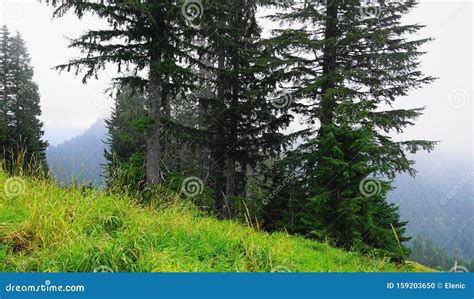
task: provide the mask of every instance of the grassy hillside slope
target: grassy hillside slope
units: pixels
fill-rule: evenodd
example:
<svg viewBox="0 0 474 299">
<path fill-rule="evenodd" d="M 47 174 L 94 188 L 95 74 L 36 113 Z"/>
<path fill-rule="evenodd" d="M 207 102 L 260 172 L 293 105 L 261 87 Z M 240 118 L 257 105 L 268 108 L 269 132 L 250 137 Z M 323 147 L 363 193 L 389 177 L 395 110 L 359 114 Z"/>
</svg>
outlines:
<svg viewBox="0 0 474 299">
<path fill-rule="evenodd" d="M 381 259 L 362 257 L 355 253 L 341 251 L 324 244 L 302 238 L 289 236 L 283 233 L 271 234 L 260 232 L 231 221 L 221 221 L 201 216 L 190 208 L 176 207 L 160 210 L 141 207 L 124 198 L 114 198 L 98 192 L 58 188 L 52 183 L 22 178 L 9 179 L 5 174 L 0 173 L 0 271 L 66 271 L 70 272 L 104 270 L 139 272 L 222 271 L 329 271 L 334 272 L 357 271 L 400 271 L 413 270 L 414 266 L 396 266 Z"/>
</svg>

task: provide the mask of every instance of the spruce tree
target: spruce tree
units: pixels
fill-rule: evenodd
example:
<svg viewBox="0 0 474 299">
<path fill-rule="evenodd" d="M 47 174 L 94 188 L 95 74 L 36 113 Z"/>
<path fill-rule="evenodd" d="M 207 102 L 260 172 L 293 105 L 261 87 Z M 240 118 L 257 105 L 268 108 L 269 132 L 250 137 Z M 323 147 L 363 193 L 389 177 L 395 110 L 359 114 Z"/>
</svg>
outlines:
<svg viewBox="0 0 474 299">
<path fill-rule="evenodd" d="M 311 130 L 304 143 L 294 154 L 298 159 L 292 161 L 299 172 L 301 187 L 305 196 L 297 202 L 302 211 L 299 221 L 303 228 L 300 232 L 312 234 L 331 239 L 338 247 L 362 249 L 376 248 L 390 253 L 396 259 L 403 259 L 406 251 L 397 243 L 405 241 L 404 226 L 395 207 L 386 203 L 385 195 L 390 189 L 390 182 L 398 172 L 407 172 L 414 175 L 413 162 L 405 154 L 433 148 L 434 142 L 422 140 L 395 141 L 388 135 L 392 132 L 400 133 L 421 115 L 423 109 L 390 109 L 391 104 L 400 97 L 407 96 L 409 91 L 431 82 L 434 78 L 425 76 L 419 70 L 419 57 L 423 54 L 418 48 L 430 39 L 415 39 L 410 35 L 419 31 L 423 26 L 401 24 L 401 18 L 417 5 L 414 1 L 393 2 L 381 1 L 377 7 L 367 7 L 365 1 L 327 1 L 326 5 L 313 2 L 293 5 L 284 12 L 275 15 L 274 19 L 297 25 L 290 29 L 277 30 L 270 44 L 280 59 L 276 69 L 280 71 L 282 82 L 293 83 L 295 99 L 302 104 L 300 112 L 307 117 Z M 367 182 L 376 190 L 375 194 L 363 192 Z"/>
<path fill-rule="evenodd" d="M 80 17 L 85 13 L 90 12 L 108 20 L 111 29 L 91 30 L 71 42 L 71 46 L 83 50 L 84 56 L 57 67 L 61 70 L 85 71 L 84 81 L 98 74 L 109 62 L 134 73 L 114 80 L 120 86 L 127 84 L 134 89 L 142 89 L 149 100 L 147 105 L 149 130 L 147 140 L 146 163 L 146 179 L 149 184 L 158 184 L 162 178 L 160 162 L 167 161 L 166 153 L 173 151 L 178 142 L 172 142 L 168 136 L 181 136 L 188 147 L 198 145 L 211 155 L 209 170 L 216 199 L 216 210 L 218 215 L 228 217 L 232 198 L 245 193 L 247 168 L 256 166 L 280 149 L 282 135 L 278 130 L 289 123 L 290 116 L 276 117 L 273 112 L 277 110 L 267 98 L 272 82 L 259 83 L 258 78 L 266 73 L 265 58 L 258 52 L 262 49 L 259 43 L 260 29 L 256 21 L 256 1 L 206 1 L 199 6 L 196 2 L 193 7 L 186 1 L 157 0 L 141 1 L 136 0 L 106 1 L 99 3 L 90 3 L 86 1 L 46 1 L 57 6 L 56 17 L 71 9 Z M 200 115 L 199 124 L 184 124 L 173 117 L 173 103 L 180 99 L 196 100 L 192 94 L 200 94 L 198 86 L 208 85 L 211 91 L 197 100 L 201 109 L 207 115 Z M 207 79 L 199 78 L 199 68 L 210 74 Z M 145 71 L 149 71 L 147 76 L 139 76 Z M 202 58 L 209 60 L 207 65 Z"/>
<path fill-rule="evenodd" d="M 124 87 L 120 91 L 116 98 L 115 107 L 110 118 L 106 122 L 108 133 L 107 143 L 109 147 L 104 154 L 107 161 L 106 175 L 108 188 L 112 190 L 116 189 L 134 191 L 139 191 L 144 187 L 145 177 L 146 130 L 145 122 L 147 116 L 146 105 L 146 101 L 143 95 L 134 92 L 130 88 Z"/>
<path fill-rule="evenodd" d="M 80 18 L 87 13 L 92 13 L 108 21 L 109 28 L 94 30 L 89 30 L 81 36 L 72 40 L 70 46 L 82 50 L 84 56 L 70 61 L 63 65 L 57 66 L 59 70 L 69 70 L 74 69 L 78 73 L 85 70 L 84 83 L 92 77 L 96 77 L 108 64 L 114 64 L 119 72 L 126 69 L 131 75 L 114 78 L 114 82 L 121 87 L 127 85 L 139 91 L 146 91 L 148 99 L 147 108 L 149 116 L 149 128 L 147 132 L 146 167 L 146 180 L 149 185 L 156 185 L 160 183 L 162 177 L 160 163 L 163 145 L 161 143 L 162 119 L 169 101 L 176 95 L 185 92 L 188 88 L 193 77 L 184 64 L 192 58 L 187 52 L 189 39 L 187 35 L 187 22 L 183 15 L 182 3 L 171 0 L 106 0 L 101 2 L 44 0 L 56 7 L 55 16 L 60 17 L 71 9 Z"/>
<path fill-rule="evenodd" d="M 10 48 L 10 34 L 8 29 L 5 25 L 1 27 L 0 36 L 0 82 L 1 86 L 0 93 L 0 138 L 1 154 L 5 150 L 8 144 L 8 118 L 7 107 L 11 97 L 10 88 L 11 88 L 10 67 L 11 66 L 9 53 L 11 53 Z"/>
<path fill-rule="evenodd" d="M 18 32 L 11 40 L 11 60 L 14 86 L 11 88 L 14 95 L 14 100 L 10 102 L 8 109 L 11 115 L 10 132 L 9 136 L 11 140 L 10 145 L 17 143 L 26 150 L 26 163 L 28 164 L 32 159 L 36 159 L 45 165 L 46 161 L 45 152 L 48 144 L 42 138 L 44 134 L 42 122 L 38 119 L 41 113 L 38 85 L 33 80 L 33 69 L 30 65 L 30 59 L 24 41 Z"/>
<path fill-rule="evenodd" d="M 211 86 L 212 92 L 205 94 L 200 100 L 209 107 L 204 121 L 207 132 L 207 142 L 211 156 L 211 175 L 216 205 L 215 210 L 219 217 L 231 217 L 238 211 L 236 197 L 246 197 L 248 169 L 256 169 L 266 160 L 277 156 L 284 142 L 283 134 L 279 131 L 290 123 L 290 117 L 277 115 L 278 107 L 273 106 L 268 94 L 274 89 L 274 81 L 266 81 L 268 53 L 263 52 L 263 46 L 260 42 L 261 29 L 256 20 L 257 1 L 232 0 L 234 1 L 210 1 L 197 30 L 200 38 L 198 46 L 199 66 L 208 77 L 203 80 Z"/>
<path fill-rule="evenodd" d="M 0 107 L 1 111 L 0 116 L 1 127 L 0 132 L 0 139 L 5 155 L 4 159 L 8 162 L 20 154 L 24 155 L 24 166 L 25 170 L 31 166 L 36 168 L 36 170 L 45 171 L 46 167 L 45 152 L 47 145 L 42 139 L 44 133 L 42 129 L 43 125 L 39 119 L 41 113 L 40 104 L 40 97 L 37 84 L 33 80 L 33 69 L 30 64 L 30 58 L 24 42 L 19 32 L 14 37 L 10 37 L 7 27 L 3 25 L 0 40 L 0 53 L 1 57 L 0 64 L 0 96 L 1 100 Z"/>
</svg>

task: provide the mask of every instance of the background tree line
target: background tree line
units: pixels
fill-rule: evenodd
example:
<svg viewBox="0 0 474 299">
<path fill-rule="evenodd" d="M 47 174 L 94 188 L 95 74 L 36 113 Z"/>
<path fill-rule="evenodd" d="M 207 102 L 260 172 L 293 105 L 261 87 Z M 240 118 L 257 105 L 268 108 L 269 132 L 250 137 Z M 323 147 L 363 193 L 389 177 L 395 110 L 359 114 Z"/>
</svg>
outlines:
<svg viewBox="0 0 474 299">
<path fill-rule="evenodd" d="M 56 68 L 84 73 L 83 82 L 97 75 L 109 64 L 114 64 L 122 75 L 114 79 L 117 95 L 115 111 L 108 123 L 110 150 L 107 154 L 109 187 L 114 190 L 138 192 L 146 203 L 157 187 L 168 186 L 189 197 L 202 199 L 204 194 L 210 195 L 201 205 L 219 218 L 242 218 L 270 231 L 282 230 L 328 241 L 342 248 L 380 254 L 400 261 L 407 257 L 405 225 L 400 219 L 397 207 L 387 203 L 386 196 L 397 173 L 405 172 L 414 175 L 413 162 L 406 155 L 421 150 L 432 150 L 436 143 L 424 140 L 395 141 L 390 134 L 401 133 L 422 114 L 423 108 L 391 109 L 393 101 L 435 80 L 419 71 L 420 46 L 430 40 L 413 37 L 423 26 L 401 23 L 401 18 L 417 5 L 414 1 L 380 1 L 367 6 L 365 1 L 356 0 L 296 3 L 291 1 L 237 0 L 228 1 L 118 0 L 98 2 L 46 0 L 56 7 L 56 17 L 71 9 L 80 17 L 90 12 L 108 21 L 109 28 L 90 30 L 71 41 L 71 46 L 80 49 L 84 55 Z M 264 38 L 257 13 L 260 6 L 274 12 L 270 18 L 281 25 L 269 38 Z M 302 129 L 290 134 L 286 131 L 297 117 L 303 120 Z"/>
<path fill-rule="evenodd" d="M 474 271 L 474 259 L 470 258 L 464 258 L 461 256 L 449 254 L 446 249 L 436 245 L 432 240 L 418 236 L 412 239 L 411 245 L 411 259 L 420 263 L 428 267 L 442 271 L 449 271 L 470 272 Z M 459 269 L 454 269 L 455 265 L 459 267 Z"/>
</svg>

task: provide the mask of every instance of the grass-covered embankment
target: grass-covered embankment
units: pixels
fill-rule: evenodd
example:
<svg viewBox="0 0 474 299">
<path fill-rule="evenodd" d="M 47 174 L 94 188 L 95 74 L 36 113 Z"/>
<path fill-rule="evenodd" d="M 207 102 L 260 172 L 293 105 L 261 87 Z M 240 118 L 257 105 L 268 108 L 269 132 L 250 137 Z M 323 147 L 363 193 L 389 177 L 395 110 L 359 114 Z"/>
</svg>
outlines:
<svg viewBox="0 0 474 299">
<path fill-rule="evenodd" d="M 138 206 L 129 199 L 108 196 L 100 192 L 58 188 L 50 182 L 21 178 L 10 179 L 0 172 L 0 271 L 66 271 L 70 272 L 109 269 L 116 271 L 146 272 L 151 271 L 167 272 L 188 271 L 324 271 L 336 272 L 357 271 L 405 271 L 414 266 L 398 266 L 381 259 L 364 257 L 356 253 L 340 251 L 325 244 L 281 233 L 271 234 L 260 232 L 231 221 L 221 221 L 200 216 L 190 208 L 176 207 L 160 210 Z"/>
</svg>

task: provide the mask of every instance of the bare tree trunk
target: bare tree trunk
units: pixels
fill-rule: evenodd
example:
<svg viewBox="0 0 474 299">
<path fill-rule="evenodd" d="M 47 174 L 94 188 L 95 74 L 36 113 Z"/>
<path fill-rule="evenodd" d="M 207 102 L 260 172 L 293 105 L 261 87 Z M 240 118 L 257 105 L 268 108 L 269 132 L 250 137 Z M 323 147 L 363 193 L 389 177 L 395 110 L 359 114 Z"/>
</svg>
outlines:
<svg viewBox="0 0 474 299">
<path fill-rule="evenodd" d="M 226 202 L 228 214 L 228 217 L 231 218 L 233 213 L 233 201 L 236 194 L 236 163 L 235 152 L 238 145 L 237 127 L 238 123 L 237 114 L 239 94 L 239 83 L 238 78 L 234 77 L 231 88 L 232 88 L 231 102 L 229 111 L 231 112 L 227 129 L 229 130 L 227 138 L 230 148 L 227 149 L 226 166 Z M 234 71 L 238 71 L 238 64 L 234 62 Z"/>
<path fill-rule="evenodd" d="M 215 93 L 209 83 L 212 80 L 210 72 L 203 68 L 201 69 L 202 77 L 200 83 L 202 88 L 198 94 L 199 100 L 199 107 L 198 124 L 199 130 L 204 131 L 209 130 L 208 120 L 206 119 L 209 115 L 209 103 L 210 99 L 215 100 Z M 198 151 L 198 157 L 200 173 L 200 178 L 206 178 L 209 176 L 210 168 L 210 154 L 209 141 L 206 136 L 205 142 L 204 140 L 199 144 Z M 202 61 L 207 65 L 211 65 L 212 62 L 203 56 Z M 213 105 L 211 104 L 211 110 Z"/>
<path fill-rule="evenodd" d="M 183 167 L 182 163 L 183 161 L 182 157 L 183 153 L 183 143 L 182 145 L 181 141 L 177 140 L 176 143 L 176 150 L 175 154 L 176 158 L 176 170 L 179 174 L 182 171 Z"/>
<path fill-rule="evenodd" d="M 221 126 L 225 126 L 226 122 L 224 112 L 226 103 L 225 102 L 225 79 L 222 73 L 225 68 L 225 62 L 224 51 L 220 50 L 218 54 L 218 70 L 217 83 L 218 86 L 217 91 L 217 98 L 214 104 L 213 114 L 217 116 L 213 125 L 212 148 L 212 159 L 214 164 L 213 168 L 214 184 L 215 205 L 214 209 L 217 217 L 223 219 L 227 218 L 226 191 L 226 178 L 225 174 L 227 146 L 226 142 L 225 129 Z"/>
<path fill-rule="evenodd" d="M 323 74 L 326 78 L 322 84 L 321 89 L 321 93 L 322 97 L 321 102 L 321 109 L 320 116 L 321 126 L 332 124 L 335 104 L 336 105 L 334 97 L 328 91 L 334 88 L 335 84 L 333 80 L 328 78 L 336 69 L 337 65 L 336 64 L 337 46 L 333 40 L 337 38 L 338 32 L 337 26 L 338 22 L 337 18 L 338 16 L 338 3 L 334 1 L 328 1 L 326 5 L 327 9 L 327 15 L 324 39 L 327 41 L 323 51 Z"/>
<path fill-rule="evenodd" d="M 236 177 L 235 162 L 234 158 L 230 157 L 229 156 L 226 160 L 226 204 L 229 216 L 227 217 L 232 218 L 233 204 L 233 198 L 235 195 L 235 185 Z"/>
<path fill-rule="evenodd" d="M 200 178 L 206 178 L 209 176 L 210 168 L 210 163 L 209 154 L 210 154 L 208 141 L 206 138 L 206 141 L 201 143 L 198 149 L 198 155 Z M 204 119 L 209 113 L 207 106 L 201 98 L 199 101 L 199 122 L 198 120 L 200 130 L 207 130 L 208 127 Z M 214 96 L 207 92 L 203 91 L 202 97 L 208 99 Z"/>
<path fill-rule="evenodd" d="M 336 105 L 336 100 L 333 94 L 330 90 L 334 89 L 336 85 L 334 81 L 334 75 L 332 75 L 337 69 L 337 45 L 335 41 L 338 36 L 338 8 L 340 4 L 336 1 L 328 1 L 326 4 L 326 20 L 324 38 L 326 43 L 323 50 L 323 75 L 325 78 L 321 88 L 321 99 L 320 122 L 321 126 L 318 132 L 318 139 L 322 139 L 326 134 L 325 130 L 326 126 L 333 123 L 334 113 Z M 338 197 L 338 191 L 330 193 L 331 199 L 327 205 L 332 209 L 337 211 Z M 326 157 L 320 157 L 316 162 L 318 167 L 325 167 L 327 164 Z M 340 187 L 332 180 L 326 187 L 330 190 L 339 190 Z"/>
<path fill-rule="evenodd" d="M 148 185 L 157 185 L 161 182 L 160 163 L 161 154 L 160 141 L 161 119 L 161 80 L 159 76 L 151 71 L 150 74 L 149 115 L 153 121 L 153 125 L 148 135 L 147 141 L 146 162 L 146 180 Z"/>
</svg>

